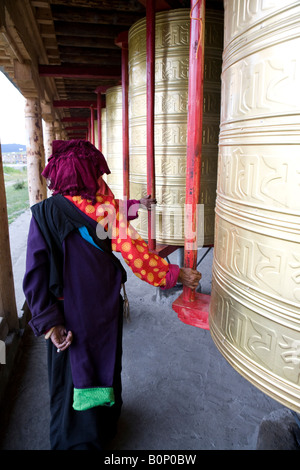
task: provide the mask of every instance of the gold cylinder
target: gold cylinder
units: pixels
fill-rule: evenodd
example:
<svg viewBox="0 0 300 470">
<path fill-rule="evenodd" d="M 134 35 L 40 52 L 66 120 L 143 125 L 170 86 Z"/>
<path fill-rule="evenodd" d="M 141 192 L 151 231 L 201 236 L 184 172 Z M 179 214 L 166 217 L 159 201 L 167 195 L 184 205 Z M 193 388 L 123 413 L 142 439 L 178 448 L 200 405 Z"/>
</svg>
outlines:
<svg viewBox="0 0 300 470">
<path fill-rule="evenodd" d="M 160 243 L 175 245 L 184 245 L 184 214 L 186 171 L 188 87 L 190 18 L 190 9 L 180 9 L 161 12 L 156 14 L 155 42 L 155 115 L 154 129 L 155 151 L 156 197 L 158 202 L 156 212 L 156 240 Z M 216 188 L 220 101 L 220 82 L 223 33 L 223 16 L 221 12 L 208 10 L 205 19 L 205 63 L 203 141 L 201 184 L 201 198 L 200 203 L 204 204 L 204 244 L 213 244 L 214 232 L 214 211 Z M 146 19 L 142 18 L 129 29 L 129 136 L 130 158 L 130 198 L 138 199 L 147 195 L 146 132 Z M 141 210 L 135 226 L 141 235 L 147 240 L 147 211 Z"/>
<path fill-rule="evenodd" d="M 107 183 L 114 194 L 115 198 L 123 199 L 123 145 L 122 122 L 122 86 L 116 86 L 108 89 L 107 88 L 106 95 L 106 157 L 111 173 L 107 177 Z"/>
<path fill-rule="evenodd" d="M 223 355 L 239 373 L 268 395 L 293 410 L 300 412 L 300 168 L 299 164 L 300 142 L 300 98 L 299 89 L 300 59 L 300 1 L 267 2 L 244 0 L 224 0 L 225 16 L 224 58 L 222 76 L 222 94 L 216 210 L 215 243 L 210 318 L 210 330 L 215 343 Z"/>
</svg>

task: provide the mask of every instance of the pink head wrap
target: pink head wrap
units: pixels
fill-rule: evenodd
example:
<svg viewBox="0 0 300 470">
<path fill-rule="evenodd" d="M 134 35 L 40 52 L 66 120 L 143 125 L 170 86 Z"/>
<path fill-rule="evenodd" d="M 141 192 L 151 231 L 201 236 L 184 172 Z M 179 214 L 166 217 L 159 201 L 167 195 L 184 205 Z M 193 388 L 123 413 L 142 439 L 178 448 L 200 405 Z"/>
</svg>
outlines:
<svg viewBox="0 0 300 470">
<path fill-rule="evenodd" d="M 99 187 L 98 180 L 104 173 L 109 174 L 110 170 L 102 153 L 92 144 L 86 140 L 77 139 L 67 141 L 61 140 L 53 141 L 52 146 L 53 152 L 48 161 L 47 165 L 41 175 L 47 179 L 49 188 L 55 194 L 59 193 L 65 195 L 81 195 L 83 198 L 90 199 L 95 203 L 95 197 Z"/>
</svg>

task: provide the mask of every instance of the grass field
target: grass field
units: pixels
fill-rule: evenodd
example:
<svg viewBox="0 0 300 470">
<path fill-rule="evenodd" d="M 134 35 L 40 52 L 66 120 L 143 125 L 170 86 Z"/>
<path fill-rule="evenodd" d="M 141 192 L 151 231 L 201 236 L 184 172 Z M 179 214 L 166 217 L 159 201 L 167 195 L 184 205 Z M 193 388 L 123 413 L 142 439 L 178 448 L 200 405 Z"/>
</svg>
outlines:
<svg viewBox="0 0 300 470">
<path fill-rule="evenodd" d="M 5 166 L 3 167 L 6 190 L 7 205 L 8 215 L 8 219 L 9 223 L 13 222 L 16 218 L 29 208 L 29 200 L 27 180 L 27 172 L 26 167 L 20 168 Z"/>
</svg>

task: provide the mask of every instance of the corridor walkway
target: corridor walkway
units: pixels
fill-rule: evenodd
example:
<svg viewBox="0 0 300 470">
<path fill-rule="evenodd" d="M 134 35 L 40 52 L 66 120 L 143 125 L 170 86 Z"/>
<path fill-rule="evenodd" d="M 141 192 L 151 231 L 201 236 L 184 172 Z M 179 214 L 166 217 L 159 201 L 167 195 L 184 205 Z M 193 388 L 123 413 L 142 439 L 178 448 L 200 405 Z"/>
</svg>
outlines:
<svg viewBox="0 0 300 470">
<path fill-rule="evenodd" d="M 218 352 L 208 331 L 184 324 L 179 320 L 171 305 L 180 293 L 178 288 L 163 294 L 138 279 L 129 271 L 127 286 L 132 321 L 124 324 L 123 387 L 124 405 L 118 435 L 112 445 L 112 450 L 244 450 L 255 449 L 261 420 L 271 413 L 285 411 L 284 407 L 258 390 L 236 372 Z M 48 424 L 49 420 L 45 342 L 43 338 L 35 338 L 28 329 L 23 338 L 22 353 L 8 391 L 7 400 L 1 410 L 1 427 L 2 433 L 1 450 L 49 450 Z M 13 250 L 13 261 L 18 303 L 22 305 L 21 279 L 24 271 L 26 237 L 30 215 L 28 211 L 11 226 L 11 239 Z M 201 287 L 203 293 L 210 293 L 212 256 L 212 249 L 198 268 L 203 276 Z M 176 263 L 176 253 L 170 256 L 170 261 Z"/>
</svg>

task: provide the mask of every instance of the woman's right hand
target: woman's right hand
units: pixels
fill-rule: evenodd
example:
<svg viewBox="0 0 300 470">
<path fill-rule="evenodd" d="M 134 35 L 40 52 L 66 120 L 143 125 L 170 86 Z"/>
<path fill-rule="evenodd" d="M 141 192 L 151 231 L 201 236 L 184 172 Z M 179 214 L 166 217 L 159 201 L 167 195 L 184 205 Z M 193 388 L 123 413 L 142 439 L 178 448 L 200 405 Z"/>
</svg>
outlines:
<svg viewBox="0 0 300 470">
<path fill-rule="evenodd" d="M 200 272 L 191 268 L 180 268 L 180 272 L 178 278 L 178 282 L 179 282 L 188 287 L 192 289 L 196 289 L 197 288 L 199 283 L 202 276 Z"/>
</svg>

